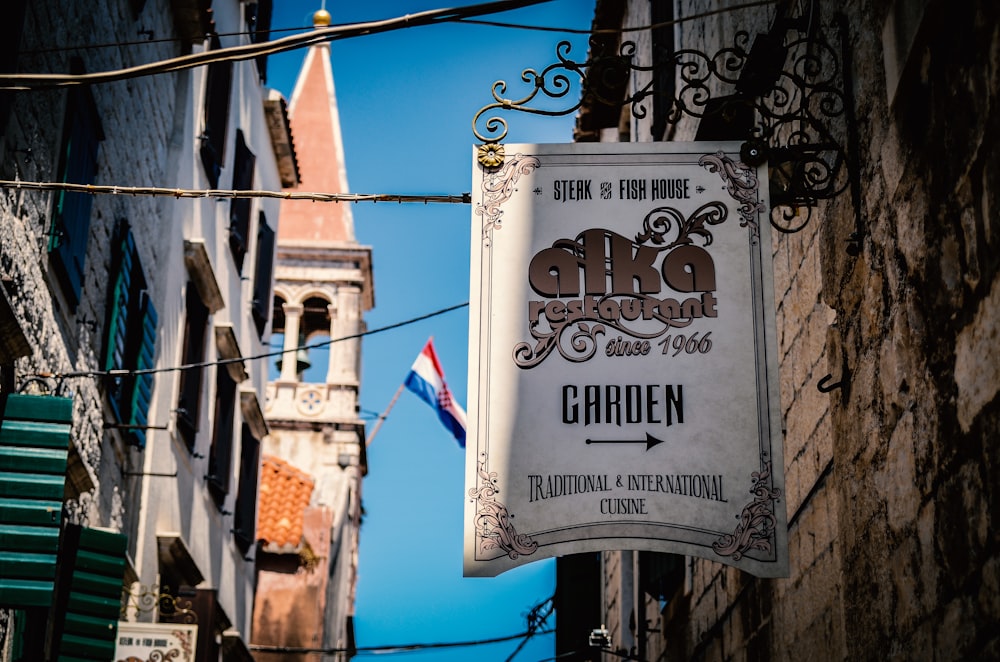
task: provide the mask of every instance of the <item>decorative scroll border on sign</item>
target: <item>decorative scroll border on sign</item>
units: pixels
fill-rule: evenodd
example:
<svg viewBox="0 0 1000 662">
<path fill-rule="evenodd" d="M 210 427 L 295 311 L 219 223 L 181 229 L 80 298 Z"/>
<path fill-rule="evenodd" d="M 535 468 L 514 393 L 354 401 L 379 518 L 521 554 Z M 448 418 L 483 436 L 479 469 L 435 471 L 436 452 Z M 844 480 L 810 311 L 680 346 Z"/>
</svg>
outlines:
<svg viewBox="0 0 1000 662">
<path fill-rule="evenodd" d="M 707 168 L 711 172 L 717 172 L 726 184 L 726 189 L 733 199 L 740 203 L 738 211 L 742 218 L 741 227 L 750 227 L 752 238 L 755 245 L 759 237 L 758 214 L 766 212 L 766 207 L 759 197 L 758 192 L 759 182 L 754 169 L 739 161 L 735 161 L 720 150 L 718 153 L 705 155 L 699 160 L 699 164 Z"/>
<path fill-rule="evenodd" d="M 476 206 L 475 213 L 483 217 L 485 221 L 482 228 L 482 239 L 485 246 L 489 246 L 491 232 L 502 227 L 501 219 L 503 214 L 501 207 L 503 203 L 510 199 L 515 190 L 515 184 L 522 175 L 527 175 L 540 165 L 539 160 L 535 157 L 518 154 L 508 162 L 498 171 L 487 174 L 482 181 L 483 198 L 484 202 Z"/>
<path fill-rule="evenodd" d="M 781 496 L 781 490 L 773 487 L 771 483 L 771 461 L 764 461 L 762 471 L 750 474 L 754 484 L 749 491 L 755 495 L 753 501 L 746 505 L 738 517 L 740 521 L 732 534 L 725 534 L 712 544 L 714 551 L 721 556 L 732 557 L 734 561 L 739 561 L 747 551 L 756 550 L 770 553 L 774 547 L 774 540 L 776 528 L 776 519 L 773 512 L 774 504 Z"/>
<path fill-rule="evenodd" d="M 497 486 L 497 472 L 487 472 L 487 452 L 482 452 L 477 463 L 479 481 L 477 487 L 469 489 L 469 495 L 476 504 L 476 511 L 474 521 L 479 553 L 486 553 L 496 549 L 502 550 L 510 559 L 515 560 L 521 555 L 531 555 L 538 549 L 538 543 L 525 534 L 518 534 L 510 521 L 511 517 L 506 506 L 495 500 L 494 496 L 500 492 Z"/>
</svg>

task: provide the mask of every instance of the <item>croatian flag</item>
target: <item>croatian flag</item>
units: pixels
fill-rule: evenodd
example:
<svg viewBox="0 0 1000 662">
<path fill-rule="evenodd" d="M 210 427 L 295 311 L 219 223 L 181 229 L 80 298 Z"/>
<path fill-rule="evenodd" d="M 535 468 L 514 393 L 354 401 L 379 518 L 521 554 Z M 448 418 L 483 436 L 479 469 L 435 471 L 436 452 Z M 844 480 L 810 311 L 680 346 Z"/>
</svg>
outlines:
<svg viewBox="0 0 1000 662">
<path fill-rule="evenodd" d="M 441 421 L 454 435 L 460 446 L 465 447 L 466 431 L 466 412 L 454 399 L 445 381 L 444 373 L 432 344 L 432 339 L 429 339 L 414 363 L 405 381 L 405 386 L 435 408 Z"/>
</svg>

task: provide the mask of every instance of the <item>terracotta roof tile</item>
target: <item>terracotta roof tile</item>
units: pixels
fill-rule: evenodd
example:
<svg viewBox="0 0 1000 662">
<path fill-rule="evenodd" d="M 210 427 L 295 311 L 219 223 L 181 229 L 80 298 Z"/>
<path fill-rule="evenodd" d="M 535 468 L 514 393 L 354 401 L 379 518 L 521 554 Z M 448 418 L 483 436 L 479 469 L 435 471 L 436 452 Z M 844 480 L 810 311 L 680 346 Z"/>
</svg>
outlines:
<svg viewBox="0 0 1000 662">
<path fill-rule="evenodd" d="M 310 501 L 315 482 L 311 476 L 285 461 L 273 456 L 264 456 L 262 462 L 257 529 L 257 537 L 270 546 L 288 549 L 297 548 L 301 541 L 303 530 L 303 514 Z"/>
</svg>

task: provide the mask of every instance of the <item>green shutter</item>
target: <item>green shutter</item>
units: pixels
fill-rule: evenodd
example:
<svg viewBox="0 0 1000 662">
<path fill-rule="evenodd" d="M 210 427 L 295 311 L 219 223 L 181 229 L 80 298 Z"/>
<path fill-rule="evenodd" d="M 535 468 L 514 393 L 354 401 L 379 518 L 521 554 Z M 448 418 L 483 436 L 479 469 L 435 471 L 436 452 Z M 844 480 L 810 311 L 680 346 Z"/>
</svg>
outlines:
<svg viewBox="0 0 1000 662">
<path fill-rule="evenodd" d="M 114 655 L 127 548 L 127 537 L 121 534 L 67 524 L 62 541 L 56 607 L 53 611 L 53 640 L 57 649 L 56 661 L 65 662 L 72 660 L 112 660 Z"/>
<path fill-rule="evenodd" d="M 49 248 L 63 280 L 68 287 L 66 293 L 74 307 L 79 300 L 83 284 L 85 258 L 88 239 L 93 196 L 88 193 L 63 191 L 57 194 Z M 79 184 L 92 184 L 96 178 L 99 141 L 104 139 L 91 92 L 85 89 L 74 89 L 69 92 L 67 107 L 62 162 L 61 181 Z"/>
<path fill-rule="evenodd" d="M 107 352 L 105 360 L 105 370 L 123 369 L 125 362 L 125 357 L 131 287 L 132 265 L 135 256 L 131 233 L 127 233 L 118 254 L 120 260 L 111 297 L 110 316 L 108 327 Z"/>
<path fill-rule="evenodd" d="M 153 374 L 136 375 L 131 371 L 152 369 L 154 365 L 158 317 L 148 291 L 134 237 L 130 229 L 123 222 L 118 231 L 119 240 L 115 261 L 118 269 L 109 294 L 109 310 L 104 357 L 105 370 L 121 370 L 129 373 L 110 376 L 107 383 L 109 400 L 117 420 L 128 427 L 130 443 L 145 448 L 148 411 L 152 397 Z"/>
<path fill-rule="evenodd" d="M 144 449 L 146 441 L 146 432 L 143 428 L 148 425 L 148 410 L 152 399 L 153 373 L 139 374 L 135 379 L 131 402 L 131 416 L 130 425 L 136 426 L 132 431 L 133 439 L 137 446 Z M 148 292 L 144 291 L 141 296 L 142 334 L 136 366 L 136 370 L 148 370 L 154 368 L 158 317 L 154 306 Z"/>
<path fill-rule="evenodd" d="M 52 603 L 65 477 L 72 418 L 72 402 L 69 398 L 9 394 L 0 396 L 0 608 L 48 607 Z"/>
</svg>

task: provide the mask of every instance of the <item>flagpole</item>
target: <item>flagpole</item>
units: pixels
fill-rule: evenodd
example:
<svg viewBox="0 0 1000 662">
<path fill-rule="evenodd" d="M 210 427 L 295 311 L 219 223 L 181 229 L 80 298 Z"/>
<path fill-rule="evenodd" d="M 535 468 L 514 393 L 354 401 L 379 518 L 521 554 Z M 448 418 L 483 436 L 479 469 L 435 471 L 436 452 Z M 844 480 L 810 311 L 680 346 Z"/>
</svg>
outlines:
<svg viewBox="0 0 1000 662">
<path fill-rule="evenodd" d="M 400 384 L 400 385 L 384 412 L 378 417 L 378 421 L 367 438 L 365 443 L 367 448 L 371 443 L 376 434 L 377 433 L 405 387 L 405 382 Z"/>
</svg>

